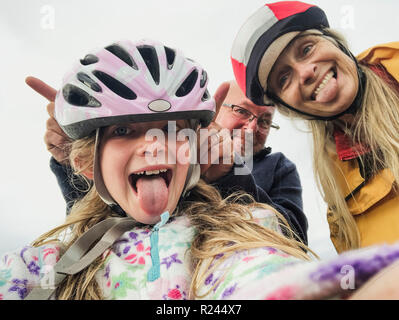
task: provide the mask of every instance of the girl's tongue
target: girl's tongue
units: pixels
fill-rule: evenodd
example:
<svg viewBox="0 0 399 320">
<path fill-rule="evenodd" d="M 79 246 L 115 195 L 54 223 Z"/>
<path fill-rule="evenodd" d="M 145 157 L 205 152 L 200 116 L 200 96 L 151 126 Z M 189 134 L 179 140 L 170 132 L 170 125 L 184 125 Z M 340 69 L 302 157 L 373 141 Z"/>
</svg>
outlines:
<svg viewBox="0 0 399 320">
<path fill-rule="evenodd" d="M 149 176 L 144 176 L 138 179 L 136 184 L 139 202 L 140 206 L 147 214 L 152 215 L 159 215 L 164 212 L 168 202 L 168 195 L 169 191 L 165 179 L 158 175 L 151 175 Z"/>
</svg>

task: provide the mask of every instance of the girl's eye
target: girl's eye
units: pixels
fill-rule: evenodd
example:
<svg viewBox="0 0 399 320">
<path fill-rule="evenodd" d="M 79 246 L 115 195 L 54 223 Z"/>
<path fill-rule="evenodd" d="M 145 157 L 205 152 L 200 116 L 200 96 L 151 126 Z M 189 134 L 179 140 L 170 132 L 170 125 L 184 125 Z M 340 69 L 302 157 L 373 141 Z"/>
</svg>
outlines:
<svg viewBox="0 0 399 320">
<path fill-rule="evenodd" d="M 180 126 L 176 124 L 175 124 L 171 123 L 173 124 L 168 124 L 163 127 L 162 126 L 162 131 L 164 131 L 166 133 L 175 133 L 179 131 L 180 130 L 181 130 Z"/>
<path fill-rule="evenodd" d="M 166 125 L 162 127 L 162 131 L 166 132 L 167 133 L 175 131 L 174 128 L 174 126 L 170 125 L 166 124 L 168 125 Z"/>
<path fill-rule="evenodd" d="M 113 131 L 114 135 L 119 136 L 124 136 L 131 133 L 132 130 L 128 127 L 118 127 Z"/>
</svg>

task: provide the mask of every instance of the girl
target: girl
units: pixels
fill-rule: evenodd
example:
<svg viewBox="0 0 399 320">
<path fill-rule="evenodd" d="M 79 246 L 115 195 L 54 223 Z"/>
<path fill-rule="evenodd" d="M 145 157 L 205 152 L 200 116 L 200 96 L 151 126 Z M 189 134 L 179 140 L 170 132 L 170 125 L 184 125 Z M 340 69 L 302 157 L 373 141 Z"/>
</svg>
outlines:
<svg viewBox="0 0 399 320">
<path fill-rule="evenodd" d="M 70 159 L 77 173 L 94 180 L 94 185 L 83 199 L 74 206 L 65 223 L 42 236 L 30 247 L 25 247 L 19 252 L 2 256 L 0 267 L 0 299 L 182 299 L 203 297 L 216 299 L 233 298 L 315 298 L 330 297 L 345 292 L 339 277 L 342 267 L 351 265 L 357 276 L 353 285 L 358 286 L 378 271 L 391 264 L 399 257 L 398 246 L 376 248 L 352 253 L 328 263 L 302 263 L 310 259 L 305 252 L 307 248 L 295 239 L 281 216 L 270 207 L 252 202 L 245 194 L 223 200 L 216 189 L 199 180 L 194 143 L 189 134 L 212 119 L 215 107 L 206 90 L 207 81 L 206 74 L 200 66 L 180 53 L 157 42 L 148 40 L 136 42 L 119 42 L 88 55 L 77 64 L 65 78 L 63 86 L 56 99 L 56 118 L 65 132 L 73 139 Z M 290 237 L 283 236 L 282 231 L 289 233 Z M 177 120 L 172 125 L 167 120 Z"/>
<path fill-rule="evenodd" d="M 398 146 L 399 126 L 399 71 L 397 67 L 399 43 L 392 43 L 375 47 L 354 58 L 344 39 L 330 28 L 324 12 L 316 6 L 296 1 L 266 4 L 246 22 L 237 36 L 232 49 L 232 60 L 236 77 L 246 95 L 256 103 L 265 104 L 271 98 L 282 113 L 291 117 L 306 119 L 313 136 L 314 150 L 314 171 L 328 207 L 328 219 L 332 240 L 338 252 L 385 242 L 392 243 L 399 239 L 399 199 L 396 186 L 399 180 Z"/>
</svg>

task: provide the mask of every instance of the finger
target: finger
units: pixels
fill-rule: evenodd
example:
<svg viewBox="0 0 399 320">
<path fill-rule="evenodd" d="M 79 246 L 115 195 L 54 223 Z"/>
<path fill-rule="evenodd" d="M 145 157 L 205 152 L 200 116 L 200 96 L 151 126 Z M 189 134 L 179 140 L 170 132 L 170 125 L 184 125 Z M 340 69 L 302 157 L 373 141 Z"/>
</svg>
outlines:
<svg viewBox="0 0 399 320">
<path fill-rule="evenodd" d="M 209 137 L 205 141 L 201 146 L 198 154 L 199 158 L 199 162 L 205 169 L 205 167 L 218 162 L 218 159 L 223 158 L 224 147 L 223 149 L 224 142 L 223 137 L 217 134 L 218 135 L 213 135 Z"/>
<path fill-rule="evenodd" d="M 209 130 L 215 130 L 219 131 L 223 129 L 220 125 L 215 122 L 211 122 L 207 128 Z"/>
<path fill-rule="evenodd" d="M 52 131 L 46 131 L 44 138 L 44 141 L 46 145 L 48 150 L 50 150 L 50 148 L 55 147 L 63 149 L 65 148 L 67 142 L 64 137 L 61 136 L 57 134 Z"/>
<path fill-rule="evenodd" d="M 55 106 L 54 102 L 50 102 L 47 106 L 46 109 L 47 107 L 47 111 L 50 117 L 54 118 L 54 114 Z"/>
<path fill-rule="evenodd" d="M 68 139 L 68 137 L 65 133 L 61 128 L 58 123 L 54 118 L 48 118 L 46 122 L 46 129 L 52 131 L 53 131 L 62 136 Z"/>
<path fill-rule="evenodd" d="M 205 174 L 209 169 L 211 165 L 211 164 L 207 162 L 208 163 L 201 164 L 200 162 L 200 169 L 201 175 Z"/>
<path fill-rule="evenodd" d="M 211 150 L 203 156 L 202 163 L 200 162 L 201 175 L 205 180 L 209 182 L 216 179 L 230 171 L 232 166 L 234 162 L 234 155 L 232 141 L 230 140 L 223 140 L 219 144 L 214 146 Z"/>
<path fill-rule="evenodd" d="M 48 150 L 56 161 L 60 163 L 60 164 L 69 165 L 69 160 L 67 155 L 65 152 L 65 150 L 57 147 L 52 147 L 54 148 L 48 149 Z"/>
<path fill-rule="evenodd" d="M 39 79 L 34 77 L 28 76 L 25 80 L 26 84 L 31 87 L 31 88 L 51 102 L 55 101 L 56 94 L 57 92 L 55 89 L 48 85 L 46 83 Z"/>
<path fill-rule="evenodd" d="M 63 131 L 59 126 L 55 119 L 53 118 L 49 118 L 46 122 L 46 129 L 52 131 L 56 132 L 58 134 L 66 137 L 65 133 Z"/>
<path fill-rule="evenodd" d="M 213 120 L 214 122 L 219 112 L 223 102 L 224 101 L 226 97 L 230 87 L 230 83 L 228 82 L 224 82 L 219 86 L 214 95 L 214 97 L 216 105 L 216 112 Z"/>
<path fill-rule="evenodd" d="M 209 143 L 209 141 L 210 137 L 215 135 L 219 133 L 218 132 L 219 130 L 214 127 L 210 126 L 209 126 L 206 128 L 200 129 L 200 134 L 198 135 L 199 139 L 199 146 L 201 146 L 205 143 Z"/>
<path fill-rule="evenodd" d="M 62 137 L 49 131 L 48 130 L 45 134 L 44 139 L 47 149 L 56 160 L 60 163 L 64 163 L 68 159 L 68 155 L 69 153 L 67 149 L 67 145 L 65 139 Z"/>
</svg>

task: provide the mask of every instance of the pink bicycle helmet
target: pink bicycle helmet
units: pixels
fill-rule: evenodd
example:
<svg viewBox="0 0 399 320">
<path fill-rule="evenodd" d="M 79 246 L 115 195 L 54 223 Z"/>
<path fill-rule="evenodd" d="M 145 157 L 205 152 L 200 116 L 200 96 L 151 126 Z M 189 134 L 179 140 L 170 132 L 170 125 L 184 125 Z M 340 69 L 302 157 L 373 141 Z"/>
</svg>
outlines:
<svg viewBox="0 0 399 320">
<path fill-rule="evenodd" d="M 121 41 L 105 47 L 86 55 L 82 60 L 73 66 L 72 70 L 64 77 L 62 87 L 56 98 L 55 117 L 60 126 L 70 138 L 77 139 L 87 136 L 96 129 L 123 121 L 136 122 L 188 119 L 198 119 L 203 126 L 207 126 L 214 116 L 215 104 L 207 90 L 208 79 L 207 74 L 200 65 L 184 56 L 180 51 L 169 48 L 156 41 L 148 40 L 142 40 L 137 42 Z"/>
<path fill-rule="evenodd" d="M 142 40 L 137 42 L 121 41 L 87 54 L 82 60 L 74 65 L 71 71 L 67 73 L 63 80 L 62 88 L 57 94 L 55 102 L 55 117 L 60 126 L 70 138 L 77 139 L 85 137 L 96 132 L 96 153 L 94 161 L 94 183 L 101 198 L 107 203 L 111 205 L 115 203 L 104 184 L 100 169 L 97 150 L 99 142 L 100 128 L 123 122 L 139 122 L 188 119 L 193 128 L 197 128 L 198 124 L 207 127 L 215 115 L 215 101 L 209 94 L 207 89 L 208 79 L 206 71 L 196 62 L 187 58 L 178 50 L 172 49 L 157 41 L 149 40 Z M 200 175 L 200 166 L 196 163 L 190 165 L 184 189 L 183 195 L 198 182 Z M 191 155 L 195 155 L 195 145 L 191 143 Z"/>
</svg>

